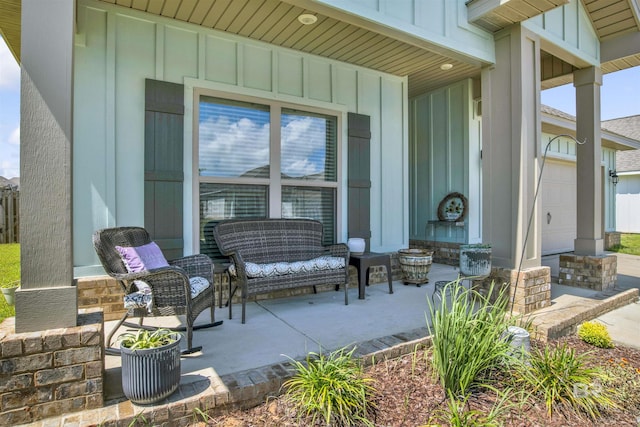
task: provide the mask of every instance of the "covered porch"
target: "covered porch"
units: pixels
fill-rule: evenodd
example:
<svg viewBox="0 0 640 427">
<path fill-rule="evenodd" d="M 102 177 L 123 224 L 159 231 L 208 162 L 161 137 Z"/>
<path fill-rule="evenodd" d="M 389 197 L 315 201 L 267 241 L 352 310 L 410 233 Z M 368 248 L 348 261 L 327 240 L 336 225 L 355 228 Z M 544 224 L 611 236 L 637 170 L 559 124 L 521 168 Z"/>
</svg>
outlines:
<svg viewBox="0 0 640 427">
<path fill-rule="evenodd" d="M 151 406 L 134 405 L 124 397 L 121 389 L 119 356 L 105 356 L 104 407 L 47 419 L 46 426 L 63 426 L 73 422 L 83 425 L 114 422 L 118 425 L 127 425 L 142 414 L 148 422 L 159 423 L 170 420 L 178 425 L 194 420 L 195 408 L 216 414 L 261 403 L 269 396 L 278 395 L 282 382 L 291 374 L 289 358 L 301 360 L 310 352 L 325 352 L 356 345 L 356 353 L 366 364 L 409 353 L 429 344 L 427 329 L 428 315 L 428 300 L 433 296 L 435 281 L 455 279 L 458 275 L 457 267 L 434 263 L 429 274 L 430 283 L 418 287 L 404 284 L 398 280 L 394 281 L 394 294 L 389 294 L 385 279 L 368 287 L 365 300 L 357 300 L 357 287 L 350 287 L 351 305 L 341 305 L 342 294 L 330 290 L 325 292 L 252 302 L 248 306 L 247 324 L 241 325 L 237 310 L 233 319 L 229 321 L 227 308 L 216 310 L 217 319 L 224 318 L 225 322 L 221 327 L 196 331 L 194 336 L 195 344 L 203 346 L 203 351 L 181 359 L 182 375 L 179 389 L 166 400 Z M 620 279 L 614 291 L 602 292 L 552 284 L 551 307 L 531 313 L 539 338 L 554 338 L 572 329 L 581 321 L 594 318 L 637 300 L 640 274 L 640 257 L 621 256 Z M 549 257 L 542 260 L 554 271 L 557 267 L 557 260 Z M 161 324 L 180 324 L 179 318 L 163 318 Z M 612 336 L 617 339 L 615 325 L 609 325 Z M 116 322 L 105 322 L 107 331 Z M 150 325 L 159 319 L 150 319 Z"/>
<path fill-rule="evenodd" d="M 168 219 L 171 236 L 159 228 L 155 238 L 166 238 L 176 253 L 199 253 L 199 187 L 211 177 L 199 177 L 197 100 L 204 93 L 290 103 L 298 107 L 330 111 L 338 124 L 335 179 L 322 185 L 331 191 L 336 241 L 346 241 L 361 218 L 351 219 L 349 209 L 350 156 L 347 150 L 347 114 L 353 112 L 372 117 L 370 175 L 360 186 L 371 190 L 371 199 L 357 210 L 365 213 L 370 250 L 388 253 L 410 245 L 411 240 L 429 240 L 422 233 L 441 197 L 454 190 L 467 194 L 471 208 L 462 242 L 451 239 L 445 243 L 492 243 L 495 265 L 508 270 L 542 268 L 540 246 L 542 213 L 534 198 L 541 156 L 540 89 L 573 80 L 577 88 L 577 139 L 591 142 L 577 154 L 579 216 L 574 250 L 584 256 L 603 256 L 602 183 L 600 159 L 599 100 L 601 73 L 640 64 L 636 0 L 605 2 L 632 14 L 631 24 L 610 34 L 581 1 L 572 1 L 554 10 L 545 21 L 542 16 L 555 2 L 517 19 L 494 23 L 491 13 L 467 19 L 467 9 L 490 2 L 438 2 L 439 15 L 417 8 L 394 9 L 392 1 L 378 1 L 373 9 L 353 2 L 291 0 L 265 2 L 259 14 L 253 1 L 229 1 L 155 2 L 63 0 L 49 2 L 0 0 L 13 14 L 0 17 L 1 28 L 20 29 L 12 34 L 11 47 L 22 68 L 21 174 L 23 178 L 22 287 L 18 293 L 15 333 L 46 337 L 48 328 L 75 328 L 78 323 L 77 279 L 101 272 L 90 246 L 90 234 L 98 228 L 136 224 L 151 228 L 157 218 Z M 145 78 L 178 85 L 177 111 L 184 116 L 184 127 L 174 131 L 183 144 L 172 157 L 180 168 L 170 174 L 179 195 L 175 200 L 148 200 L 146 190 L 157 184 L 146 180 L 167 171 L 146 170 Z M 283 215 L 282 190 L 270 197 L 267 216 Z M 325 338 L 296 330 L 306 350 L 315 350 Z M 415 328 L 424 328 L 425 294 L 415 299 Z M 255 318 L 282 307 L 279 300 L 255 306 Z M 417 114 L 412 105 L 423 101 L 444 114 Z M 374 332 L 380 327 L 381 311 L 362 314 Z M 319 18 L 316 27 L 295 23 L 305 11 Z M 395 314 L 398 296 L 383 293 L 379 296 Z M 279 188 L 283 176 L 275 166 L 267 184 Z M 231 399 L 230 393 L 202 402 L 206 408 Z M 335 334 L 346 329 L 350 317 L 337 321 Z M 186 414 L 195 405 L 191 399 L 176 410 Z M 553 35 L 579 33 L 584 39 L 564 39 Z M 398 292 L 427 291 L 395 284 Z M 345 342 L 332 342 L 337 346 L 353 343 L 356 336 L 345 335 Z M 428 141 L 420 139 L 419 131 L 436 137 Z M 443 125 L 428 129 L 419 127 L 427 122 Z M 217 341 L 215 328 L 205 344 Z M 123 412 L 133 414 L 135 408 L 123 404 Z M 304 309 L 331 306 L 314 302 Z M 167 216 L 158 206 L 174 208 Z M 200 372 L 195 364 L 188 372 Z"/>
</svg>

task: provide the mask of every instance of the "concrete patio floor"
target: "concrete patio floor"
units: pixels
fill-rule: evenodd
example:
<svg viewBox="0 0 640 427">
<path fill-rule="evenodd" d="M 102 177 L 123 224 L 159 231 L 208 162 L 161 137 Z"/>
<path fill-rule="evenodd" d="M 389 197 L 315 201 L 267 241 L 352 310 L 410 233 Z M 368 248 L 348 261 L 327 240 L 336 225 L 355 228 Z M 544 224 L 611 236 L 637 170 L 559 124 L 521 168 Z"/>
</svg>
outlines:
<svg viewBox="0 0 640 427">
<path fill-rule="evenodd" d="M 233 319 L 228 319 L 228 308 L 216 308 L 216 320 L 225 320 L 222 326 L 194 331 L 194 346 L 202 345 L 203 351 L 182 358 L 182 385 L 214 376 L 219 377 L 305 357 L 310 352 L 330 351 L 348 346 L 408 332 L 427 335 L 428 299 L 432 297 L 436 281 L 450 281 L 458 278 L 459 268 L 452 266 L 434 263 L 429 273 L 429 283 L 419 287 L 395 281 L 393 285 L 394 293 L 389 295 L 387 282 L 367 286 L 365 300 L 359 300 L 357 287 L 349 287 L 349 305 L 343 304 L 344 292 L 327 292 L 247 303 L 246 325 L 241 323 L 241 304 L 233 305 Z M 618 283 L 612 291 L 602 292 L 557 284 L 558 255 L 543 257 L 543 265 L 551 267 L 552 281 L 552 305 L 532 314 L 532 322 L 552 338 L 562 335 L 577 324 L 618 308 L 629 303 L 630 299 L 623 291 L 640 287 L 640 257 L 620 254 L 618 266 Z M 105 402 L 123 400 L 120 377 L 120 357 L 107 355 L 105 361 L 107 373 Z M 640 345 L 640 337 L 623 326 L 616 330 L 617 318 L 609 316 L 606 321 L 616 336 L 630 334 L 627 345 Z M 151 318 L 144 322 L 150 325 L 179 326 L 179 318 Z M 197 319 L 196 324 L 209 322 L 206 311 Z M 637 310 L 633 314 L 632 320 L 640 320 L 640 306 L 635 304 Z M 105 323 L 105 331 L 111 331 L 116 321 Z M 115 336 L 128 329 L 123 327 Z"/>
<path fill-rule="evenodd" d="M 419 286 L 405 285 L 400 280 L 393 283 L 394 294 L 389 294 L 387 282 L 375 284 L 367 287 L 364 301 L 359 299 L 357 286 L 349 287 L 349 305 L 344 305 L 344 294 L 342 289 L 338 292 L 331 291 L 286 298 L 274 299 L 247 303 L 246 324 L 241 324 L 241 304 L 233 305 L 233 319 L 228 319 L 228 308 L 216 309 L 216 320 L 225 320 L 221 326 L 194 331 L 194 346 L 204 346 L 202 351 L 182 359 L 182 383 L 197 381 L 212 374 L 223 376 L 260 367 L 303 358 L 310 352 L 329 351 L 350 345 L 419 329 L 426 336 L 426 315 L 428 311 L 427 297 L 431 298 L 436 281 L 451 281 L 458 277 L 458 268 L 434 263 L 429 273 L 429 283 Z M 121 399 L 120 356 L 105 356 L 108 379 L 106 386 L 106 400 Z M 151 325 L 160 323 L 165 326 L 174 326 L 180 324 L 177 318 L 154 318 L 144 322 Z M 202 313 L 195 324 L 208 322 L 208 313 Z M 105 322 L 105 331 L 110 331 L 116 322 Z"/>
<path fill-rule="evenodd" d="M 418 346 L 427 343 L 427 298 L 431 298 L 436 281 L 453 281 L 458 275 L 458 267 L 433 263 L 429 276 L 429 283 L 418 287 L 397 281 L 393 283 L 394 294 L 389 294 L 387 282 L 368 286 L 365 300 L 359 300 L 357 287 L 349 288 L 349 305 L 345 307 L 343 290 L 247 303 L 247 324 L 240 324 L 240 304 L 234 305 L 234 317 L 229 321 L 227 308 L 216 309 L 216 320 L 225 320 L 222 326 L 194 331 L 194 345 L 203 345 L 203 351 L 182 358 L 182 375 L 179 390 L 159 405 L 143 406 L 131 404 L 121 393 L 120 356 L 106 356 L 105 408 L 44 420 L 41 426 L 90 425 L 107 421 L 112 425 L 127 425 L 138 414 L 143 413 L 159 424 L 171 425 L 174 416 L 193 415 L 194 407 L 223 409 L 260 403 L 265 396 L 276 393 L 283 381 L 290 373 L 289 358 L 302 359 L 308 352 L 329 351 L 356 344 L 356 354 L 371 362 L 372 354 L 378 359 L 411 352 Z M 640 346 L 637 325 L 640 320 L 640 306 L 637 302 L 640 285 L 640 257 L 618 255 L 618 283 L 612 291 L 602 292 L 557 285 L 557 256 L 543 258 L 543 264 L 552 267 L 552 306 L 534 313 L 533 323 L 550 335 L 566 333 L 583 321 L 597 318 L 608 326 L 614 341 L 622 344 Z M 149 319 L 146 324 L 179 325 L 179 318 Z M 208 315 L 204 312 L 195 324 L 209 322 Z M 111 330 L 116 322 L 106 322 L 105 333 Z"/>
</svg>

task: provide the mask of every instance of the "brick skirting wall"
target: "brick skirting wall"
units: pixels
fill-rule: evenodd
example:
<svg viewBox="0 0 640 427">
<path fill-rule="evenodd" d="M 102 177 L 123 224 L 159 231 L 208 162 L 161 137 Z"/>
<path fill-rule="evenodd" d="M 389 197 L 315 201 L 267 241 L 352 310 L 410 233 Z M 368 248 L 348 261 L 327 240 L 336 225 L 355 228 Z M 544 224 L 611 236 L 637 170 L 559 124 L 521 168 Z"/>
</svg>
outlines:
<svg viewBox="0 0 640 427">
<path fill-rule="evenodd" d="M 100 308 L 104 311 L 104 321 L 120 320 L 126 311 L 123 305 L 123 292 L 121 287 L 113 278 L 106 276 L 80 278 L 77 280 L 78 296 L 78 306 L 83 309 Z M 261 294 L 252 299 L 263 300 L 273 298 L 281 298 L 312 293 L 312 287 L 300 288 L 287 289 L 266 294 Z M 228 298 L 229 290 L 227 274 L 215 274 L 215 285 L 216 307 L 219 307 L 219 298 L 222 297 L 224 307 Z M 386 267 L 382 266 L 372 266 L 369 275 L 370 283 L 387 283 Z M 392 280 L 402 280 L 403 276 L 396 252 L 389 254 L 391 258 Z M 349 287 L 357 289 L 358 285 L 357 275 L 355 267 L 349 267 Z M 335 289 L 333 285 L 316 287 L 318 291 L 327 291 Z M 241 295 L 238 289 L 234 295 L 233 303 L 239 303 Z"/>
<path fill-rule="evenodd" d="M 617 257 L 614 255 L 590 256 L 581 256 L 573 254 L 560 255 L 559 264 L 559 274 L 558 283 L 560 284 L 585 288 L 601 291 L 613 289 L 617 281 Z"/>
<path fill-rule="evenodd" d="M 460 248 L 461 243 L 443 242 L 438 241 L 416 240 L 411 239 L 409 243 L 409 248 L 426 249 L 433 251 L 433 262 L 443 264 L 455 266 L 459 266 Z"/>
<path fill-rule="evenodd" d="M 80 310 L 78 317 L 79 326 L 28 333 L 15 334 L 15 317 L 5 319 L 0 326 L 0 426 L 7 426 L 29 423 L 46 418 L 103 406 L 104 339 L 102 311 L 94 310 Z"/>
<path fill-rule="evenodd" d="M 510 301 L 509 308 L 512 300 L 513 304 L 513 311 L 522 314 L 527 314 L 537 310 L 551 305 L 551 276 L 549 267 L 536 267 L 522 270 L 520 273 L 520 280 L 516 289 L 515 285 L 518 271 L 504 268 L 494 267 L 489 278 L 482 280 L 477 280 L 473 282 L 473 287 L 480 292 L 486 294 L 492 282 L 495 282 L 494 291 L 507 284 L 511 287 L 509 293 Z"/>
</svg>

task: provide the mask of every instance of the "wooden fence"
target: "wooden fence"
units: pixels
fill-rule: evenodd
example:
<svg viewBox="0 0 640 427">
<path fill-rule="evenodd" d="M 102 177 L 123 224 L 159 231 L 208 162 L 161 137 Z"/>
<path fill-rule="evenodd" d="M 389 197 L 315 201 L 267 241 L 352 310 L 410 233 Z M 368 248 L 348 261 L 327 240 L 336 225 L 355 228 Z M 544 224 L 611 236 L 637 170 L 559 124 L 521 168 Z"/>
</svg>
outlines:
<svg viewBox="0 0 640 427">
<path fill-rule="evenodd" d="M 9 188 L 0 189 L 0 243 L 19 243 L 19 191 Z"/>
</svg>

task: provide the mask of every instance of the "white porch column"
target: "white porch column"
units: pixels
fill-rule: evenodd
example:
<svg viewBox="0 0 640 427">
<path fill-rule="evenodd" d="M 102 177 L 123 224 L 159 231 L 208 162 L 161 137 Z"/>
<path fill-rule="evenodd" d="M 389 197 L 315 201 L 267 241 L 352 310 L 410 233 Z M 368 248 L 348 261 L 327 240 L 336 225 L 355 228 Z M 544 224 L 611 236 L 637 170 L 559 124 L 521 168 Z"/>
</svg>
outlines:
<svg viewBox="0 0 640 427">
<path fill-rule="evenodd" d="M 72 224 L 73 47 L 75 12 L 75 0 L 22 0 L 21 53 L 21 154 L 20 159 L 21 193 L 20 222 L 21 257 L 21 288 L 16 294 L 16 333 L 76 326 L 78 314 L 76 288 L 73 283 Z"/>
<path fill-rule="evenodd" d="M 496 64 L 482 71 L 483 131 L 482 135 L 483 187 L 483 242 L 492 244 L 492 265 L 508 269 L 518 269 L 522 257 L 522 268 L 541 266 L 540 253 L 541 231 L 539 225 L 539 202 L 534 211 L 534 218 L 523 255 L 528 222 L 533 206 L 533 199 L 537 182 L 539 145 L 541 136 L 540 111 L 540 88 L 539 37 L 518 25 L 514 26 L 495 36 Z"/>
<path fill-rule="evenodd" d="M 600 68 L 592 67 L 574 71 L 574 85 L 576 89 L 576 136 L 579 141 L 586 140 L 586 144 L 577 146 L 577 237 L 574 244 L 576 255 L 588 255 L 593 256 L 603 254 L 604 243 L 602 233 L 602 207 L 601 144 L 600 88 L 602 84 L 602 74 Z"/>
</svg>

